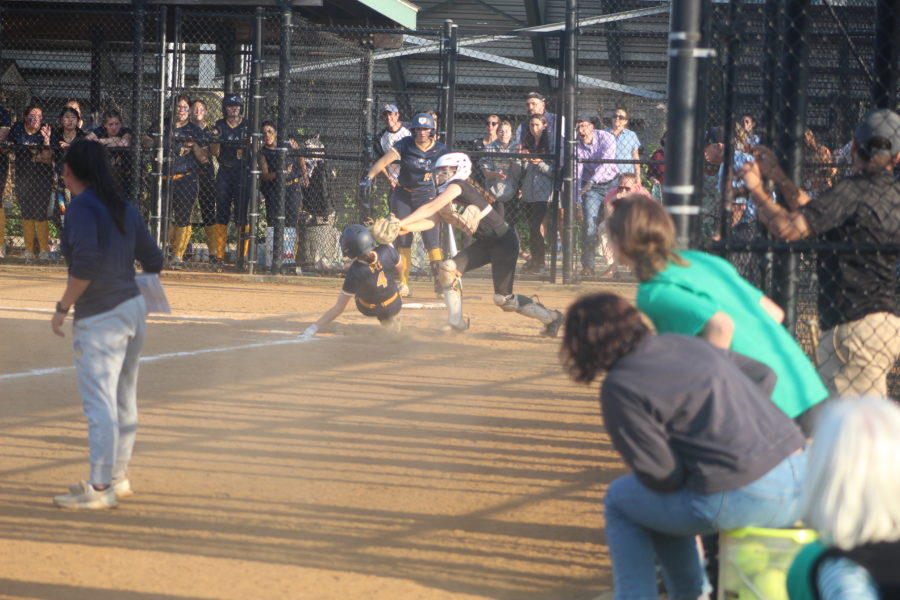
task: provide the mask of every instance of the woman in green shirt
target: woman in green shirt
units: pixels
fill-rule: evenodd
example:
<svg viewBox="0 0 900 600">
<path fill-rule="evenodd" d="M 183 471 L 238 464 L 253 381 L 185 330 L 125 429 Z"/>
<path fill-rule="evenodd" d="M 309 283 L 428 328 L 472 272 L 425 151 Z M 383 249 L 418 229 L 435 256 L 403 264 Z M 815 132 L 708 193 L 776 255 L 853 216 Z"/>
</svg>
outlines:
<svg viewBox="0 0 900 600">
<path fill-rule="evenodd" d="M 712 255 L 693 250 L 674 251 L 675 226 L 663 206 L 645 197 L 630 196 L 619 202 L 608 224 L 610 242 L 619 260 L 632 267 L 640 283 L 637 295 L 637 307 L 650 318 L 658 332 L 701 336 L 716 346 L 743 354 L 769 366 L 779 377 L 771 398 L 788 416 L 796 419 L 806 435 L 810 435 L 812 426 L 810 409 L 826 398 L 828 393 L 812 364 L 798 344 L 780 324 L 784 315 L 780 307 L 741 277 L 731 263 Z"/>
</svg>

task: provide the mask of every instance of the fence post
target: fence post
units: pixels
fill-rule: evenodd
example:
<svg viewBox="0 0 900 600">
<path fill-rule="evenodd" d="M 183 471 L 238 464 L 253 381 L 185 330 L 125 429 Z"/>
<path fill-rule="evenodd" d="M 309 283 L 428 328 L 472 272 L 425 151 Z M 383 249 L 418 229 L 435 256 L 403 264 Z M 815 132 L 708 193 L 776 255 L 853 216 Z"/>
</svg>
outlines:
<svg viewBox="0 0 900 600">
<path fill-rule="evenodd" d="M 897 64 L 900 47 L 898 36 L 900 29 L 900 0 L 878 0 L 875 23 L 876 28 L 873 52 L 874 56 L 873 67 L 876 80 L 873 84 L 873 107 L 895 109 L 896 105 L 897 84 L 898 78 L 897 73 L 893 66 Z"/>
<path fill-rule="evenodd" d="M 679 247 L 689 247 L 691 218 L 699 215 L 699 207 L 691 203 L 696 190 L 693 184 L 693 161 L 696 153 L 697 77 L 698 56 L 710 56 L 699 49 L 701 0 L 673 0 L 671 10 L 671 23 L 669 37 L 668 89 L 667 138 L 665 158 L 666 175 L 663 190 L 664 202 L 674 221 L 676 229 L 676 240 Z"/>
<path fill-rule="evenodd" d="M 259 214 L 259 188 L 258 184 L 259 172 L 258 159 L 260 143 L 261 87 L 262 41 L 263 8 L 258 6 L 255 10 L 252 43 L 251 86 L 251 100 L 250 104 L 251 124 L 250 172 L 248 192 L 248 231 L 242 231 L 240 226 L 238 233 L 237 264 L 239 269 L 243 269 L 243 257 L 242 246 L 246 235 L 248 243 L 247 259 L 249 263 L 249 273 L 253 274 L 256 261 L 256 232 Z"/>
<path fill-rule="evenodd" d="M 156 151 L 156 164 L 155 183 L 156 213 L 152 220 L 156 221 L 154 231 L 156 235 L 157 244 L 164 249 L 167 242 L 167 223 L 163 194 L 163 179 L 166 174 L 166 158 L 164 146 L 166 74 L 168 64 L 167 57 L 167 7 L 163 5 L 158 7 L 158 29 L 157 33 L 159 42 L 158 53 L 158 76 L 159 74 L 157 93 L 158 106 L 157 117 L 157 129 L 158 135 Z"/>
<path fill-rule="evenodd" d="M 362 153 L 363 161 L 367 161 L 363 166 L 363 173 L 359 175 L 360 180 L 367 170 L 367 165 L 372 165 L 376 159 L 374 147 L 376 131 L 374 108 L 374 74 L 375 66 L 373 50 L 369 49 L 366 59 L 366 96 L 363 109 L 364 113 L 363 117 L 366 125 L 365 147 Z M 357 195 L 359 209 L 359 221 L 363 222 L 368 218 L 372 217 L 372 202 L 371 195 L 358 188 Z"/>
<path fill-rule="evenodd" d="M 567 0 L 565 19 L 565 66 L 563 76 L 564 83 L 563 114 L 559 127 L 564 129 L 564 141 L 562 202 L 564 213 L 562 248 L 563 254 L 563 284 L 573 283 L 574 218 L 573 211 L 576 188 L 575 181 L 576 166 L 575 159 L 575 151 L 577 140 L 575 136 L 575 116 L 577 69 L 577 0 Z"/>
<path fill-rule="evenodd" d="M 141 205 L 142 192 L 141 153 L 142 146 L 140 142 L 143 136 L 142 116 L 143 102 L 143 46 L 145 31 L 145 19 L 146 15 L 145 0 L 133 0 L 134 15 L 133 30 L 133 68 L 131 121 L 135 132 L 133 136 L 134 140 L 131 147 L 131 181 L 132 199 L 137 205 Z"/>
<path fill-rule="evenodd" d="M 799 186 L 802 182 L 802 173 L 804 159 L 802 141 L 806 119 L 808 68 L 808 45 L 807 41 L 809 0 L 786 0 L 784 16 L 784 30 L 780 76 L 782 107 L 780 121 L 783 127 L 776 152 L 785 159 L 789 177 Z M 785 313 L 783 324 L 791 334 L 795 333 L 797 314 L 797 274 L 799 262 L 796 252 L 776 253 L 773 268 L 774 291 L 773 300 L 783 308 Z"/>
<path fill-rule="evenodd" d="M 448 19 L 444 22 L 442 38 L 443 46 L 443 54 L 441 62 L 441 94 L 440 105 L 441 121 L 437 133 L 448 147 L 452 148 L 452 140 L 449 136 L 453 127 L 450 124 L 453 117 L 452 113 L 454 101 L 455 83 L 455 52 L 453 41 L 455 34 L 455 26 L 452 20 Z"/>
<path fill-rule="evenodd" d="M 277 215 L 274 221 L 267 215 L 268 225 L 274 228 L 273 235 L 273 255 L 271 271 L 274 275 L 280 273 L 283 265 L 286 200 L 285 174 L 288 163 L 288 153 L 290 149 L 289 113 L 287 103 L 290 84 L 290 68 L 292 33 L 292 12 L 290 3 L 284 0 L 280 0 L 279 5 L 281 12 L 281 22 L 278 99 L 278 130 L 279 134 L 277 160 L 278 183 L 277 188 Z M 297 228 L 297 223 L 293 223 L 293 227 Z"/>
</svg>

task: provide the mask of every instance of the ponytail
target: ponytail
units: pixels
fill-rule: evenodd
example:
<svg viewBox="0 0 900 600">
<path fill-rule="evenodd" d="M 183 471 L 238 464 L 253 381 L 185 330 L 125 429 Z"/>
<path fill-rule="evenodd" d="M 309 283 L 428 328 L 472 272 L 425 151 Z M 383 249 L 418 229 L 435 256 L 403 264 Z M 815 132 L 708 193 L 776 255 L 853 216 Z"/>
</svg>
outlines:
<svg viewBox="0 0 900 600">
<path fill-rule="evenodd" d="M 127 201 L 122 194 L 117 181 L 113 175 L 106 150 L 99 142 L 81 137 L 71 145 L 66 152 L 64 159 L 64 164 L 68 165 L 73 175 L 94 191 L 98 198 L 107 208 L 120 232 L 125 233 L 125 213 L 127 205 Z"/>
</svg>

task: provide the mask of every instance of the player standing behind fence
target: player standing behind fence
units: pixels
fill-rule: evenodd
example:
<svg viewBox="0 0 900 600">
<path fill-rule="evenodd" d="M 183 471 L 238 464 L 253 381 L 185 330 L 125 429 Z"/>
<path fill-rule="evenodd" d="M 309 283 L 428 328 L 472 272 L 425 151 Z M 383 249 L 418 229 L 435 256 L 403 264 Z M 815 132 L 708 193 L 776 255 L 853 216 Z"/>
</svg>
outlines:
<svg viewBox="0 0 900 600">
<path fill-rule="evenodd" d="M 237 250 L 244 255 L 248 244 L 249 229 L 247 210 L 248 196 L 243 191 L 245 146 L 248 140 L 248 126 L 242 117 L 242 99 L 236 93 L 224 97 L 222 104 L 225 117 L 215 123 L 212 133 L 215 141 L 210 147 L 212 154 L 218 158 L 219 167 L 215 182 L 216 202 L 215 224 L 212 231 L 217 260 L 223 259 L 228 223 L 231 217 L 232 205 L 234 206 L 234 221 L 237 229 L 244 233 L 243 247 Z"/>
<path fill-rule="evenodd" d="M 396 161 L 400 161 L 398 184 L 393 193 L 395 200 L 393 214 L 402 219 L 434 198 L 436 194 L 432 171 L 435 161 L 449 150 L 444 144 L 434 139 L 435 121 L 429 113 L 419 113 L 414 117 L 412 125 L 414 137 L 402 138 L 381 158 L 371 167 L 361 184 L 364 189 L 369 189 L 373 178 L 386 167 Z M 427 250 L 433 276 L 435 280 L 435 291 L 440 290 L 437 281 L 438 265 L 443 258 L 440 246 L 440 236 L 437 228 L 422 232 L 422 239 Z M 408 280 L 411 258 L 412 235 L 408 234 L 397 239 L 400 254 L 403 258 L 404 268 L 401 278 L 400 291 L 408 293 Z"/>
<path fill-rule="evenodd" d="M 12 120 L 10 112 L 4 107 L 0 105 L 0 144 L 5 144 L 9 134 Z M 0 201 L 5 191 L 9 167 L 9 157 L 8 153 L 4 151 L 0 151 Z M 4 258 L 6 254 L 6 242 L 5 231 L 6 217 L 4 204 L 0 203 L 0 258 Z"/>
<path fill-rule="evenodd" d="M 297 229 L 302 198 L 302 185 L 309 185 L 309 179 L 306 175 L 304 158 L 286 155 L 284 182 L 284 237 L 285 249 L 290 243 L 293 247 L 293 255 L 296 261 L 299 241 Z M 266 119 L 262 124 L 263 143 L 258 154 L 258 163 L 260 170 L 260 189 L 265 201 L 266 219 L 269 226 L 273 228 L 278 214 L 277 205 L 277 187 L 278 183 L 277 172 L 277 131 L 273 122 Z M 288 142 L 292 150 L 297 150 L 301 147 L 295 139 L 289 138 Z"/>
<path fill-rule="evenodd" d="M 900 184 L 893 173 L 900 163 L 900 115 L 888 109 L 878 109 L 867 113 L 856 127 L 852 147 L 854 164 L 860 171 L 812 199 L 795 185 L 779 166 L 770 149 L 761 146 L 755 150 L 757 162 L 746 165 L 741 174 L 760 213 L 760 221 L 777 239 L 792 240 L 819 235 L 826 243 L 843 244 L 862 249 L 868 246 L 893 246 L 874 252 L 831 252 L 820 249 L 817 254 L 817 274 L 819 282 L 818 311 L 822 332 L 816 352 L 819 372 L 834 394 L 887 396 L 887 376 L 900 356 L 900 278 L 897 271 L 900 255 L 896 250 L 900 243 Z M 776 204 L 762 182 L 762 176 L 773 179 L 791 210 Z"/>
<path fill-rule="evenodd" d="M 617 261 L 631 267 L 640 283 L 637 292 L 636 306 L 649 317 L 658 332 L 701 336 L 715 346 L 743 354 L 768 366 L 778 375 L 771 400 L 788 416 L 796 419 L 807 435 L 811 435 L 813 425 L 810 411 L 829 395 L 811 363 L 799 345 L 780 324 L 785 313 L 774 302 L 740 276 L 734 267 L 723 259 L 698 251 L 674 251 L 675 228 L 671 218 L 663 206 L 648 197 L 632 195 L 619 200 L 608 223 L 609 239 Z"/>
<path fill-rule="evenodd" d="M 473 237 L 474 242 L 453 257 L 440 263 L 437 278 L 450 315 L 445 331 L 465 331 L 470 324 L 463 314 L 459 276 L 468 271 L 491 263 L 495 304 L 504 311 L 515 312 L 540 321 L 544 326 L 541 335 L 555 337 L 564 317 L 561 312 L 549 309 L 528 297 L 512 293 L 519 248 L 519 242 L 515 230 L 507 224 L 500 212 L 493 210 L 495 200 L 486 191 L 471 180 L 472 162 L 465 153 L 448 153 L 436 161 L 434 179 L 441 194 L 400 221 L 401 231 L 427 231 L 436 225 L 435 215 L 443 221 Z"/>
<path fill-rule="evenodd" d="M 214 263 L 219 261 L 215 257 L 214 249 L 216 238 L 215 224 L 216 210 L 215 185 L 215 164 L 211 157 L 207 162 L 198 165 L 198 198 L 202 225 L 206 234 L 210 262 Z M 208 113 L 206 103 L 201 99 L 194 99 L 191 105 L 190 112 L 191 123 L 200 129 L 208 139 L 213 137 L 212 127 L 207 123 L 206 118 Z"/>
<path fill-rule="evenodd" d="M 25 109 L 23 121 L 14 124 L 9 131 L 9 141 L 15 145 L 15 165 L 14 178 L 16 195 L 22 219 L 22 227 L 25 246 L 23 257 L 27 260 L 34 259 L 34 244 L 36 237 L 39 248 L 39 256 L 43 259 L 49 258 L 49 233 L 48 212 L 50 196 L 54 181 L 51 146 L 51 125 L 43 123 L 43 110 L 36 105 L 30 105 Z"/>
<path fill-rule="evenodd" d="M 132 195 L 132 185 L 131 158 L 130 153 L 123 149 L 130 147 L 132 140 L 132 131 L 128 128 L 124 127 L 121 115 L 118 111 L 110 110 L 103 115 L 101 126 L 93 132 L 100 144 L 108 148 L 115 148 L 108 152 L 114 172 L 126 198 L 139 203 L 140 199 Z"/>
<path fill-rule="evenodd" d="M 402 272 L 402 259 L 396 250 L 390 245 L 380 245 L 376 247 L 372 234 L 367 227 L 357 224 L 348 226 L 341 235 L 340 244 L 343 255 L 354 260 L 347 271 L 341 292 L 335 304 L 303 332 L 305 337 L 312 337 L 323 327 L 342 314 L 351 298 L 355 299 L 358 310 L 364 315 L 378 318 L 379 322 L 393 331 L 400 331 L 399 312 L 403 304 L 394 278 Z"/>
<path fill-rule="evenodd" d="M 163 257 L 134 204 L 127 201 L 118 189 L 104 148 L 97 141 L 79 140 L 69 148 L 64 158 L 63 179 L 73 198 L 68 211 L 62 238 L 62 250 L 68 265 L 68 283 L 51 322 L 53 332 L 63 337 L 62 324 L 74 303 L 73 344 L 78 383 L 87 419 L 90 451 L 90 478 L 70 487 L 69 493 L 54 497 L 54 502 L 63 509 L 102 509 L 116 506 L 119 498 L 132 494 L 127 472 L 134 442 L 137 423 L 136 397 L 139 355 L 144 341 L 146 304 L 135 282 L 135 259 L 141 263 L 145 272 L 158 273 L 163 265 Z"/>
<path fill-rule="evenodd" d="M 208 141 L 204 132 L 189 120 L 190 100 L 186 95 L 178 95 L 175 100 L 175 112 L 171 126 L 172 133 L 170 138 L 170 123 L 165 121 L 162 136 L 162 144 L 170 153 L 169 169 L 163 179 L 171 188 L 171 204 L 168 215 L 172 222 L 169 238 L 171 253 L 169 259 L 172 266 L 180 266 L 183 262 L 183 256 L 191 237 L 191 215 L 198 196 L 199 183 L 198 172 L 209 159 L 207 149 Z M 154 146 L 156 136 L 151 129 L 143 140 L 144 146 Z"/>
</svg>

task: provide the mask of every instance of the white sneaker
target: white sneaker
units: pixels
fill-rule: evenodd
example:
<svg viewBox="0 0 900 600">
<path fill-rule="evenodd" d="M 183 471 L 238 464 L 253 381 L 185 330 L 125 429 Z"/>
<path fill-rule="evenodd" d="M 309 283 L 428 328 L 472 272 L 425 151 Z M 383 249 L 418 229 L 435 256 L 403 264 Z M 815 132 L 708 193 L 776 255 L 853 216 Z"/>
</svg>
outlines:
<svg viewBox="0 0 900 600">
<path fill-rule="evenodd" d="M 100 509 L 113 508 L 118 505 L 118 501 L 116 497 L 116 493 L 112 486 L 102 491 L 95 490 L 92 485 L 85 481 L 81 481 L 74 486 L 75 490 L 70 489 L 69 493 L 54 497 L 54 503 L 60 508 L 76 510 L 95 510 Z"/>
<path fill-rule="evenodd" d="M 117 498 L 122 499 L 133 495 L 134 493 L 130 485 L 130 482 L 128 478 L 113 478 L 111 482 L 111 487 L 115 492 Z M 78 493 L 82 490 L 80 481 L 69 486 L 70 493 Z"/>
<path fill-rule="evenodd" d="M 32 260 L 36 257 L 35 256 L 31 251 L 25 251 L 23 252 L 22 257 L 23 259 L 28 260 Z"/>
</svg>

